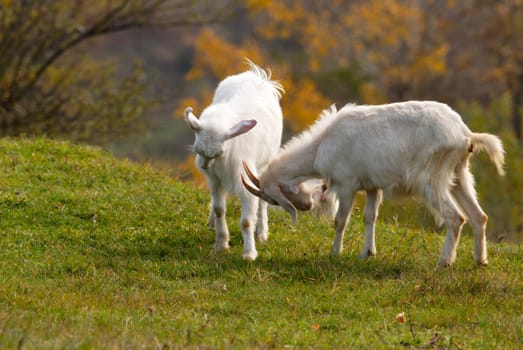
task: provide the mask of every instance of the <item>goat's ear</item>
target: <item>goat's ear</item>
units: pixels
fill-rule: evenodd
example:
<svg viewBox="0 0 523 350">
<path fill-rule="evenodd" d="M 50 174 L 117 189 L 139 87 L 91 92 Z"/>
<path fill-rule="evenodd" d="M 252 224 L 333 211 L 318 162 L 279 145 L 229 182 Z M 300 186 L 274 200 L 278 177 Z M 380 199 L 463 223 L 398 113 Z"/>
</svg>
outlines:
<svg viewBox="0 0 523 350">
<path fill-rule="evenodd" d="M 184 119 L 189 126 L 190 126 L 193 131 L 197 132 L 201 130 L 201 124 L 194 114 L 192 112 L 192 107 L 187 107 L 184 112 Z"/>
<path fill-rule="evenodd" d="M 253 119 L 251 120 L 243 120 L 238 123 L 229 129 L 227 135 L 226 134 L 226 139 L 230 139 L 245 133 L 252 129 L 257 123 L 257 121 Z"/>
</svg>

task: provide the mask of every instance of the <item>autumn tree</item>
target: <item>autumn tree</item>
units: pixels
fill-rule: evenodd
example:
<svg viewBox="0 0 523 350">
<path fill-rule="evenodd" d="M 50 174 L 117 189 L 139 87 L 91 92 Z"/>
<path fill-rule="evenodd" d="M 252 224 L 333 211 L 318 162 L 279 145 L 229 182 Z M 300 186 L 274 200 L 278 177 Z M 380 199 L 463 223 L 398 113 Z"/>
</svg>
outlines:
<svg viewBox="0 0 523 350">
<path fill-rule="evenodd" d="M 194 104 L 201 109 L 210 102 L 212 91 L 217 82 L 226 76 L 247 69 L 243 58 L 249 58 L 262 67 L 271 69 L 275 79 L 280 81 L 286 90 L 282 103 L 286 124 L 294 130 L 301 130 L 315 120 L 323 108 L 327 107 L 333 101 L 319 88 L 318 79 L 336 81 L 330 72 L 339 71 L 340 60 L 350 66 L 346 57 L 330 55 L 330 49 L 324 46 L 338 46 L 335 35 L 341 34 L 344 30 L 336 30 L 337 26 L 329 24 L 328 18 L 329 14 L 325 12 L 321 18 L 316 18 L 309 8 L 312 2 L 280 1 L 282 2 L 249 0 L 240 11 L 242 20 L 235 22 L 233 33 L 228 33 L 227 28 L 209 27 L 202 30 L 195 42 L 192 68 L 186 76 L 188 82 L 199 87 L 190 98 L 183 100 L 175 114 L 180 117 L 184 104 Z M 324 74 L 327 61 L 333 69 Z M 201 87 L 211 85 L 211 89 L 201 89 Z M 333 3 L 344 3 L 338 0 Z"/>
<path fill-rule="evenodd" d="M 258 60 L 262 65 L 266 62 L 278 74 L 276 78 L 282 80 L 287 93 L 281 102 L 289 126 L 295 130 L 300 130 L 314 121 L 322 109 L 335 102 L 339 105 L 349 102 L 378 103 L 415 98 L 438 98 L 437 92 L 446 93 L 447 53 L 449 46 L 441 32 L 442 21 L 431 16 L 434 7 L 442 7 L 438 1 L 423 2 L 394 0 L 386 1 L 373 0 L 365 1 L 268 1 L 252 0 L 247 2 L 244 16 L 248 21 L 242 22 L 241 35 L 228 35 L 223 30 L 206 28 L 200 35 L 195 46 L 195 52 L 192 71 L 187 75 L 188 80 L 208 74 L 217 77 L 240 71 L 241 57 L 250 57 Z"/>
<path fill-rule="evenodd" d="M 147 83 L 139 65 L 126 77 L 119 79 L 115 73 L 118 62 L 102 62 L 87 58 L 84 51 L 73 50 L 91 38 L 129 29 L 154 26 L 161 27 L 200 24 L 218 19 L 229 11 L 227 1 L 208 2 L 204 1 L 156 0 L 79 0 L 75 1 L 59 0 L 32 1 L 28 0 L 2 0 L 0 7 L 0 135 L 18 135 L 22 133 L 45 133 L 49 135 L 64 135 L 77 140 L 101 140 L 108 136 L 124 132 L 137 125 L 137 119 L 152 101 L 144 95 Z"/>
<path fill-rule="evenodd" d="M 446 1 L 432 1 L 419 2 L 424 12 L 428 13 L 432 19 L 436 18 L 434 29 L 439 39 L 446 43 L 445 71 L 432 86 L 432 98 L 439 98 L 455 104 L 461 100 L 469 102 L 479 103 L 486 109 L 498 99 L 508 94 L 513 115 L 501 126 L 512 131 L 517 138 L 521 139 L 521 100 L 523 63 L 522 54 L 523 50 L 521 37 L 523 33 L 523 1 L 519 0 L 495 1 L 496 0 Z"/>
<path fill-rule="evenodd" d="M 484 46 L 484 54 L 492 64 L 482 75 L 501 83 L 502 90 L 506 91 L 510 95 L 511 107 L 511 126 L 516 137 L 519 141 L 523 141 L 522 117 L 523 99 L 523 0 L 491 1 L 474 1 L 476 8 L 470 13 L 481 15 L 482 23 L 478 30 L 473 32 L 474 38 Z"/>
</svg>

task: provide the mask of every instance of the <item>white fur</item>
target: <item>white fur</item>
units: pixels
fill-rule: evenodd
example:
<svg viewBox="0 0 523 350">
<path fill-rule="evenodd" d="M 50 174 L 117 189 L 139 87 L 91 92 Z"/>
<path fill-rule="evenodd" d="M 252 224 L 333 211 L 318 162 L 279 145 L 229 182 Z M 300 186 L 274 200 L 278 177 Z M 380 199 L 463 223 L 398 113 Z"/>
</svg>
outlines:
<svg viewBox="0 0 523 350">
<path fill-rule="evenodd" d="M 240 177 L 241 162 L 245 160 L 250 166 L 260 172 L 264 170 L 268 161 L 276 155 L 280 147 L 282 131 L 282 113 L 279 101 L 283 89 L 279 82 L 271 81 L 269 74 L 248 60 L 251 70 L 228 77 L 221 82 L 216 89 L 212 103 L 202 113 L 198 120 L 192 113 L 192 108 L 188 107 L 185 114 L 186 121 L 195 132 L 195 140 L 193 148 L 196 153 L 196 164 L 206 176 L 212 197 L 209 225 L 216 227 L 216 251 L 229 248 L 229 232 L 225 218 L 226 204 L 226 193 L 238 195 L 242 203 L 242 211 L 240 223 L 244 245 L 243 258 L 253 261 L 257 256 L 254 239 L 255 225 L 259 241 L 267 241 L 268 235 L 267 204 L 251 194 L 241 186 Z"/>
<path fill-rule="evenodd" d="M 501 141 L 496 136 L 484 133 L 473 133 L 463 122 L 460 116 L 447 105 L 430 101 L 411 101 L 375 106 L 348 105 L 337 111 L 334 105 L 326 110 L 312 127 L 287 143 L 277 158 L 273 159 L 261 177 L 260 189 L 296 217 L 295 204 L 281 192 L 280 188 L 291 188 L 310 178 L 321 178 L 326 180 L 329 191 L 334 192 L 339 201 L 339 207 L 335 219 L 336 230 L 332 250 L 333 255 L 342 253 L 343 234 L 350 215 L 355 194 L 361 189 L 367 192 L 367 201 L 364 213 L 365 229 L 365 246 L 361 254 L 363 258 L 376 254 L 374 227 L 383 192 L 395 194 L 417 196 L 423 198 L 436 217 L 445 223 L 447 230 L 446 240 L 439 261 L 440 266 L 450 266 L 455 260 L 457 243 L 465 220 L 462 210 L 470 222 L 475 236 L 475 260 L 482 265 L 487 265 L 486 237 L 485 232 L 487 217 L 477 202 L 472 175 L 469 169 L 469 159 L 472 151 L 486 150 L 501 175 L 503 175 L 504 151 Z"/>
<path fill-rule="evenodd" d="M 338 209 L 338 201 L 335 195 L 332 191 L 327 191 L 327 183 L 322 179 L 312 179 L 306 181 L 302 183 L 303 187 L 300 189 L 306 192 L 311 193 L 312 201 L 312 205 L 311 212 L 318 216 L 324 216 L 330 219 L 334 219 L 336 213 Z"/>
</svg>

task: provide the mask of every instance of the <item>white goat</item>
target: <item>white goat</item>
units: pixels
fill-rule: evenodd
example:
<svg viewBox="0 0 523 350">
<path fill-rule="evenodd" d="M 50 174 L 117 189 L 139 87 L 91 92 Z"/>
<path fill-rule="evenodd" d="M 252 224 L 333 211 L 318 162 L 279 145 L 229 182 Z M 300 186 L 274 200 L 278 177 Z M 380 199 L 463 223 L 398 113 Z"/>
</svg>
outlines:
<svg viewBox="0 0 523 350">
<path fill-rule="evenodd" d="M 311 197 L 299 184 L 310 178 L 322 178 L 327 180 L 329 190 L 338 196 L 339 206 L 335 219 L 335 234 L 332 250 L 332 254 L 341 254 L 344 231 L 351 212 L 354 196 L 358 190 L 366 190 L 367 198 L 364 214 L 365 230 L 365 245 L 360 256 L 364 258 L 376 254 L 375 239 L 375 223 L 383 191 L 403 195 L 415 195 L 423 198 L 438 220 L 445 223 L 447 231 L 446 239 L 439 261 L 439 266 L 449 266 L 455 261 L 456 248 L 465 219 L 461 212 L 463 210 L 473 229 L 475 243 L 474 258 L 479 265 L 487 265 L 486 230 L 487 216 L 477 202 L 472 175 L 469 169 L 469 159 L 472 151 L 485 150 L 497 168 L 499 174 L 503 176 L 504 152 L 500 139 L 494 135 L 472 132 L 463 122 L 460 116 L 447 105 L 429 101 L 411 101 L 375 106 L 363 106 L 347 105 L 338 112 L 334 106 L 323 112 L 321 118 L 309 129 L 287 143 L 277 158 L 273 159 L 259 178 L 250 172 L 248 165 L 244 164 L 245 172 L 257 188 L 249 184 L 241 177 L 245 187 L 255 194 L 271 203 L 280 205 L 290 213 L 295 222 L 297 214 L 296 210 L 310 205 Z"/>
<path fill-rule="evenodd" d="M 275 156 L 280 148 L 282 132 L 282 113 L 279 101 L 283 88 L 278 82 L 269 80 L 271 75 L 248 60 L 251 70 L 224 79 L 217 87 L 211 104 L 202 113 L 199 119 L 195 117 L 190 106 L 185 111 L 185 120 L 195 133 L 193 149 L 196 154 L 195 162 L 197 166 L 206 176 L 212 199 L 209 226 L 216 228 L 215 251 L 229 249 L 229 232 L 225 217 L 226 207 L 226 193 L 238 195 L 242 204 L 242 211 L 240 223 L 244 246 L 243 259 L 254 260 L 257 256 L 254 239 L 255 225 L 258 239 L 263 242 L 268 238 L 267 204 L 251 194 L 242 187 L 240 181 L 242 159 L 259 171 L 263 170 L 271 158 Z"/>
<path fill-rule="evenodd" d="M 300 190 L 301 192 L 310 193 L 311 195 L 312 203 L 311 212 L 318 216 L 324 216 L 334 220 L 338 207 L 338 201 L 335 195 L 332 191 L 327 191 L 327 184 L 325 180 L 321 179 L 312 179 L 302 183 L 301 186 L 303 186 Z"/>
</svg>

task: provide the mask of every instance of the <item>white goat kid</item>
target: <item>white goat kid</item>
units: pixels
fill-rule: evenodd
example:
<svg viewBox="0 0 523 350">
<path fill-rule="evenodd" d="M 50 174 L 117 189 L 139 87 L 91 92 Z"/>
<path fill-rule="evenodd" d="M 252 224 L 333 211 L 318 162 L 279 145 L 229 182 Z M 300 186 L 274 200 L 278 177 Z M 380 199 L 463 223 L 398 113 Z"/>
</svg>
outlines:
<svg viewBox="0 0 523 350">
<path fill-rule="evenodd" d="M 326 217 L 330 219 L 334 219 L 338 208 L 338 201 L 335 195 L 332 191 L 326 191 L 328 190 L 326 181 L 322 179 L 312 179 L 302 183 L 300 186 L 304 186 L 300 190 L 300 192 L 311 193 L 312 205 L 311 212 L 317 216 L 322 216 Z"/>
<path fill-rule="evenodd" d="M 479 205 L 476 196 L 472 175 L 469 169 L 469 159 L 473 151 L 485 150 L 497 168 L 499 174 L 503 176 L 504 152 L 500 139 L 494 135 L 472 132 L 463 122 L 460 116 L 447 105 L 429 101 L 411 101 L 375 106 L 363 106 L 347 105 L 338 112 L 334 106 L 323 112 L 321 118 L 309 129 L 287 143 L 278 157 L 272 160 L 259 179 L 244 165 L 246 173 L 256 188 L 242 180 L 245 186 L 254 194 L 287 210 L 296 221 L 296 211 L 310 203 L 310 193 L 302 192 L 303 186 L 297 185 L 310 178 L 322 178 L 327 180 L 329 190 L 337 195 L 339 206 L 335 219 L 335 236 L 332 248 L 333 255 L 342 253 L 344 231 L 350 215 L 355 194 L 360 190 L 366 190 L 367 200 L 364 212 L 365 232 L 365 244 L 360 257 L 364 258 L 376 254 L 375 239 L 375 223 L 382 197 L 382 191 L 403 195 L 414 195 L 423 198 L 438 220 L 446 225 L 447 235 L 439 261 L 439 266 L 449 266 L 455 261 L 456 248 L 465 219 L 461 211 L 465 213 L 473 229 L 475 243 L 474 258 L 479 265 L 487 265 L 486 230 L 487 216 Z"/>
<path fill-rule="evenodd" d="M 227 193 L 235 194 L 241 199 L 242 211 L 240 223 L 244 246 L 243 259 L 254 260 L 257 256 L 254 238 L 255 225 L 258 240 L 264 242 L 268 237 L 267 204 L 251 194 L 242 187 L 240 181 L 242 159 L 258 171 L 262 171 L 271 158 L 275 156 L 280 149 L 282 130 L 282 113 L 279 101 L 283 88 L 278 82 L 269 80 L 271 75 L 248 60 L 251 70 L 224 79 L 218 86 L 211 104 L 202 113 L 199 119 L 195 117 L 190 106 L 185 111 L 185 120 L 195 133 L 193 149 L 196 154 L 195 162 L 197 166 L 206 176 L 212 199 L 209 226 L 216 228 L 216 236 L 215 251 L 229 249 L 229 232 L 225 217 Z"/>
</svg>

